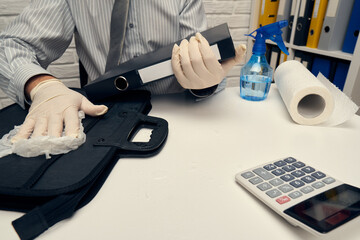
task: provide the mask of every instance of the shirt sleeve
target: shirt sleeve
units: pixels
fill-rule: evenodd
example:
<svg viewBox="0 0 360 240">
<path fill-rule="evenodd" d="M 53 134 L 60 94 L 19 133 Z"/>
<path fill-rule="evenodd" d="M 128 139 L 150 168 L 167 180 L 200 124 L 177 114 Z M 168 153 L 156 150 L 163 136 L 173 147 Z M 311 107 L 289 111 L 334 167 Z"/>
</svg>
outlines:
<svg viewBox="0 0 360 240">
<path fill-rule="evenodd" d="M 74 23 L 68 6 L 65 0 L 56 0 L 46 1 L 34 0 L 23 11 L 0 35 L 0 87 L 12 100 L 24 107 L 24 87 L 27 80 L 32 77 L 39 74 L 50 74 L 46 69 L 50 63 L 59 58 L 65 51 L 71 42 L 74 30 Z"/>
</svg>

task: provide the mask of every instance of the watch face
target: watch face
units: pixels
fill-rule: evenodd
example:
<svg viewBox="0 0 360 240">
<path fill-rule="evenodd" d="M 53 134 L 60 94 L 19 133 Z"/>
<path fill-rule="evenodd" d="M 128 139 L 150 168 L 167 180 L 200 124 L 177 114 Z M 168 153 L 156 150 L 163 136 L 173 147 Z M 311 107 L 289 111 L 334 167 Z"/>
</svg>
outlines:
<svg viewBox="0 0 360 240">
<path fill-rule="evenodd" d="M 296 219 L 310 227 L 321 233 L 326 233 L 360 215 L 360 189 L 346 184 L 344 184 L 317 195 L 306 200 L 284 211 L 288 215 Z"/>
</svg>

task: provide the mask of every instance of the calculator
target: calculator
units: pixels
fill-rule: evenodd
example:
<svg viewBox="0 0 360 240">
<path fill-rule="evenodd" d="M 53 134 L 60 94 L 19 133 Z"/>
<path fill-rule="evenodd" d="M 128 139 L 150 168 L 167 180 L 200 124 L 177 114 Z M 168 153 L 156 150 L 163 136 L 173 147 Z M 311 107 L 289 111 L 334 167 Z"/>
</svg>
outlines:
<svg viewBox="0 0 360 240">
<path fill-rule="evenodd" d="M 298 226 L 316 235 L 323 235 L 339 227 L 360 215 L 360 189 L 356 187 L 346 184 L 309 165 L 293 157 L 286 157 L 257 166 L 238 173 L 235 177 L 237 183 L 238 183 L 258 198 L 277 213 L 283 217 L 293 225 Z"/>
</svg>

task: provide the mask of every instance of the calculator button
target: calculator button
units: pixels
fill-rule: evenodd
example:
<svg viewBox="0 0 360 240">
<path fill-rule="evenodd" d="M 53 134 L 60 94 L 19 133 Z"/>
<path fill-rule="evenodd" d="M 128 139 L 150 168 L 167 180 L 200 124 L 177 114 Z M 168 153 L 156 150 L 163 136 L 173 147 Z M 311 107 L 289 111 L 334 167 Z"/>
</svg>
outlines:
<svg viewBox="0 0 360 240">
<path fill-rule="evenodd" d="M 292 157 L 287 157 L 289 158 L 284 159 L 285 162 L 290 164 L 291 163 L 297 162 L 296 161 L 296 159 Z"/>
<path fill-rule="evenodd" d="M 290 186 L 291 185 L 294 187 L 298 188 L 303 186 L 306 184 L 302 181 L 298 180 L 293 180 L 295 181 L 290 182 Z"/>
<path fill-rule="evenodd" d="M 271 173 L 275 175 L 276 176 L 277 176 L 281 175 L 285 173 L 285 171 L 281 169 L 276 169 L 271 172 Z"/>
<path fill-rule="evenodd" d="M 292 164 L 292 165 L 297 168 L 300 168 L 305 167 L 305 164 L 302 162 L 299 161 Z"/>
<path fill-rule="evenodd" d="M 296 177 L 301 177 L 305 175 L 305 173 L 300 170 L 297 170 L 291 173 L 291 174 Z"/>
<path fill-rule="evenodd" d="M 281 179 L 275 178 L 277 179 L 273 179 L 269 181 L 270 184 L 274 186 L 278 186 L 284 183 Z"/>
<path fill-rule="evenodd" d="M 301 169 L 301 170 L 305 172 L 306 173 L 310 173 L 315 171 L 315 169 L 309 166 L 307 166 Z"/>
<path fill-rule="evenodd" d="M 316 182 L 311 185 L 311 186 L 317 189 L 318 189 L 325 186 L 326 185 L 322 182 Z"/>
<path fill-rule="evenodd" d="M 331 177 L 329 177 L 323 180 L 322 181 L 327 184 L 331 184 L 331 183 L 335 182 L 335 179 Z"/>
<path fill-rule="evenodd" d="M 286 162 L 282 160 L 280 160 L 275 162 L 274 161 L 274 165 L 278 166 L 276 167 L 281 167 L 286 165 Z"/>
<path fill-rule="evenodd" d="M 282 194 L 279 190 L 275 189 L 273 189 L 266 192 L 266 193 L 269 197 L 274 198 L 280 196 Z"/>
<path fill-rule="evenodd" d="M 323 173 L 318 171 L 318 172 L 313 173 L 310 175 L 316 178 L 316 179 L 320 179 L 325 177 L 326 175 Z"/>
<path fill-rule="evenodd" d="M 250 178 L 251 177 L 255 176 L 255 174 L 251 172 L 244 172 L 246 173 L 242 173 L 241 176 L 246 179 Z"/>
<path fill-rule="evenodd" d="M 254 185 L 262 182 L 264 181 L 259 177 L 255 177 L 251 179 L 248 181 Z"/>
<path fill-rule="evenodd" d="M 310 183 L 315 181 L 316 179 L 314 177 L 308 176 L 306 176 L 300 179 L 306 183 Z"/>
<path fill-rule="evenodd" d="M 285 165 L 287 166 L 282 167 L 283 170 L 287 172 L 290 172 L 296 169 L 294 166 L 290 165 Z"/>
<path fill-rule="evenodd" d="M 272 164 L 267 164 L 269 165 L 265 165 L 264 168 L 265 169 L 268 171 L 270 171 L 276 169 L 276 166 Z"/>
<path fill-rule="evenodd" d="M 275 200 L 280 204 L 283 204 L 289 202 L 291 199 L 290 198 L 286 196 L 281 196 L 283 197 L 279 197 L 278 199 Z"/>
<path fill-rule="evenodd" d="M 262 183 L 258 185 L 257 184 L 257 189 L 258 187 L 261 191 L 265 191 L 273 187 L 269 184 L 265 182 L 266 183 Z"/>
<path fill-rule="evenodd" d="M 289 174 L 287 174 L 280 177 L 280 178 L 285 181 L 287 182 L 292 180 L 296 178 L 295 177 Z"/>
<path fill-rule="evenodd" d="M 284 193 L 290 192 L 290 191 L 294 190 L 294 188 L 287 184 L 283 184 L 285 185 L 280 186 L 278 189 Z"/>
<path fill-rule="evenodd" d="M 305 187 L 301 189 L 300 188 L 301 192 L 302 192 L 306 194 L 311 192 L 315 189 L 311 188 L 313 187 L 307 186 Z"/>
<path fill-rule="evenodd" d="M 289 194 L 289 196 L 290 198 L 295 199 L 302 196 L 304 194 L 300 193 L 302 192 L 296 191 Z"/>
<path fill-rule="evenodd" d="M 275 177 L 270 173 L 266 171 L 262 168 L 256 168 L 258 169 L 254 169 L 253 172 L 265 180 L 269 180 Z"/>
</svg>

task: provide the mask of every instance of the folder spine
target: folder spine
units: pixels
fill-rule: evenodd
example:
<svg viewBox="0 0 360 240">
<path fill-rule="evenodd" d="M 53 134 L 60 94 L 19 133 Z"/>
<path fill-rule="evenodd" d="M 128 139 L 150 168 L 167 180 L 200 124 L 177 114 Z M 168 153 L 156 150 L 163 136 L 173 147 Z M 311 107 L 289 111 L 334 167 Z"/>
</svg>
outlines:
<svg viewBox="0 0 360 240">
<path fill-rule="evenodd" d="M 352 53 L 354 52 L 355 46 L 359 35 L 360 25 L 360 0 L 355 0 L 351 15 L 347 29 L 342 49 L 343 52 Z"/>
<path fill-rule="evenodd" d="M 312 48 L 317 48 L 320 37 L 321 31 L 323 24 L 327 6 L 328 4 L 328 0 L 315 0 L 312 16 L 310 24 L 306 46 Z"/>
</svg>

